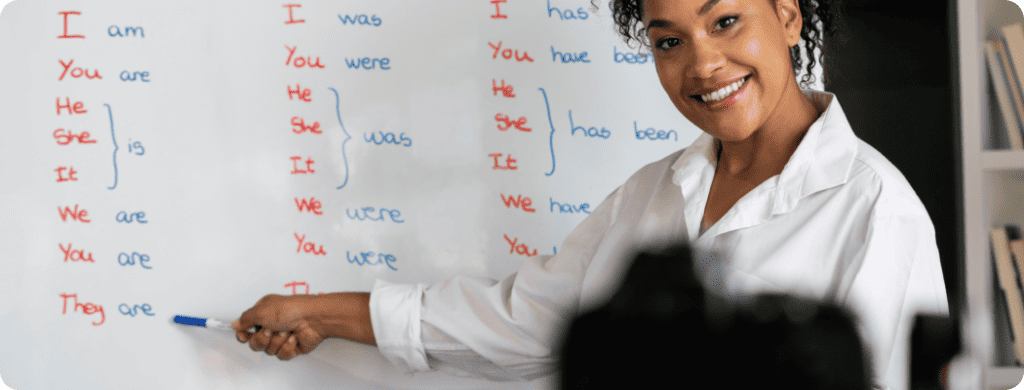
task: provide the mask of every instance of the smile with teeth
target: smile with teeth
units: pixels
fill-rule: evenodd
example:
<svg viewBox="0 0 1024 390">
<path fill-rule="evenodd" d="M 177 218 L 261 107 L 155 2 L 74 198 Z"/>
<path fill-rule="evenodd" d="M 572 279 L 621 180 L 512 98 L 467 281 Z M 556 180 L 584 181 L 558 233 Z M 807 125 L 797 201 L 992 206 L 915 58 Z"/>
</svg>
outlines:
<svg viewBox="0 0 1024 390">
<path fill-rule="evenodd" d="M 699 95 L 703 102 L 709 104 L 717 102 L 730 96 L 741 88 L 745 82 L 747 78 L 743 78 L 735 82 L 716 91 L 703 95 Z"/>
</svg>

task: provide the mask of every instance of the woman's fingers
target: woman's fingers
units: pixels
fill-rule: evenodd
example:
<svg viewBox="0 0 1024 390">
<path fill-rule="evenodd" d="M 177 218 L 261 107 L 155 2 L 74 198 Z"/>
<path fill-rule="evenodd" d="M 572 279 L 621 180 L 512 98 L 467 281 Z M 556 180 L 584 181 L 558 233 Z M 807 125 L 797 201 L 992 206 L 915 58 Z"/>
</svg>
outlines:
<svg viewBox="0 0 1024 390">
<path fill-rule="evenodd" d="M 268 355 L 277 355 L 280 349 L 285 343 L 291 333 L 284 331 L 280 331 L 273 334 L 265 350 Z"/>
<path fill-rule="evenodd" d="M 271 338 L 272 331 L 268 329 L 265 329 L 255 333 L 250 339 L 249 343 L 252 350 L 257 352 L 265 350 Z"/>
<path fill-rule="evenodd" d="M 277 352 L 277 357 L 281 360 L 286 361 L 296 357 L 299 353 L 298 351 L 297 340 L 294 334 L 291 334 L 285 342 Z"/>
</svg>

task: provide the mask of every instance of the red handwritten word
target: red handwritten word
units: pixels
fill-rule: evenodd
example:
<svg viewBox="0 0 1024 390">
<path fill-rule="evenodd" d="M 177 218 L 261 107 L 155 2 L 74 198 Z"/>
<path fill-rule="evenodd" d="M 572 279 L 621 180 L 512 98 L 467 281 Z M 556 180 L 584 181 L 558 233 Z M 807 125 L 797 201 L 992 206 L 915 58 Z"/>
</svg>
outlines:
<svg viewBox="0 0 1024 390">
<path fill-rule="evenodd" d="M 59 145 L 69 145 L 73 140 L 77 140 L 79 144 L 89 144 L 96 143 L 96 140 L 89 139 L 91 133 L 84 131 L 77 135 L 73 133 L 73 131 L 60 128 L 54 131 L 53 136 Z"/>
<path fill-rule="evenodd" d="M 522 244 L 516 245 L 518 238 L 515 238 L 515 240 L 510 240 L 507 234 L 503 236 L 510 245 L 510 254 L 514 253 L 530 257 L 534 256 L 538 254 L 537 249 L 534 249 L 532 253 L 529 253 L 529 249 L 526 244 Z"/>
<path fill-rule="evenodd" d="M 514 57 L 518 62 L 527 61 L 532 62 L 534 61 L 525 50 L 522 57 L 519 56 L 518 49 L 514 50 L 507 48 L 501 51 L 502 42 L 500 40 L 496 47 L 492 42 L 488 42 L 489 46 L 494 49 L 494 52 L 492 58 L 495 59 L 498 57 L 499 51 L 504 59 L 509 60 Z"/>
<path fill-rule="evenodd" d="M 507 19 L 507 15 L 504 15 L 500 13 L 500 4 L 502 3 L 506 3 L 506 0 L 491 0 L 490 3 L 495 5 L 496 9 L 496 10 L 495 14 L 490 16 L 493 19 Z"/>
<path fill-rule="evenodd" d="M 297 287 L 301 286 L 305 288 L 305 294 L 309 294 L 310 288 L 308 283 L 303 281 L 294 281 L 284 285 L 285 288 L 291 287 L 293 296 L 298 294 Z M 318 295 L 324 295 L 324 292 L 319 292 Z"/>
<path fill-rule="evenodd" d="M 310 166 L 316 162 L 310 158 L 309 156 L 305 162 L 306 164 L 306 169 L 299 169 L 297 165 L 301 158 L 300 156 L 294 156 L 289 159 L 293 160 L 293 170 L 290 174 L 300 174 L 315 173 L 315 169 L 314 171 Z"/>
<path fill-rule="evenodd" d="M 493 88 L 492 89 L 495 96 L 497 96 L 498 92 L 501 91 L 504 97 L 513 98 L 516 96 L 513 92 L 513 86 L 510 84 L 506 85 L 504 80 L 501 80 L 501 86 L 498 86 L 496 80 L 492 79 L 492 84 Z"/>
<path fill-rule="evenodd" d="M 66 105 L 60 105 L 59 96 L 56 100 L 57 115 L 61 115 L 61 109 L 64 108 L 68 110 L 68 115 L 77 114 L 83 114 L 88 111 L 84 109 L 84 105 L 81 101 L 76 102 L 72 105 L 70 101 L 69 97 L 66 97 Z"/>
<path fill-rule="evenodd" d="M 289 20 L 284 23 L 287 24 L 303 23 L 306 21 L 303 19 L 294 19 L 293 16 L 293 7 L 298 7 L 302 8 L 300 4 L 286 4 L 282 7 L 288 8 L 289 14 Z"/>
<path fill-rule="evenodd" d="M 297 68 L 307 67 L 312 68 L 325 68 L 325 66 L 320 63 L 320 58 L 321 57 L 317 56 L 314 64 L 311 56 L 303 57 L 301 56 L 295 57 L 293 62 L 293 56 L 298 46 L 292 47 L 285 46 L 289 53 L 288 58 L 286 62 L 286 66 L 291 65 Z"/>
<path fill-rule="evenodd" d="M 74 38 L 78 38 L 85 39 L 84 35 L 68 35 L 68 15 L 79 15 L 82 13 L 78 11 L 61 11 L 57 13 L 63 16 L 63 35 L 56 37 L 60 39 Z"/>
<path fill-rule="evenodd" d="M 527 120 L 525 117 L 519 117 L 516 121 L 510 120 L 509 115 L 503 115 L 499 113 L 495 115 L 495 119 L 498 123 L 497 128 L 502 131 L 506 131 L 513 126 L 518 130 L 531 133 L 532 129 L 528 127 L 522 126 L 525 125 Z M 504 126 L 501 124 L 504 123 Z"/>
<path fill-rule="evenodd" d="M 78 178 L 74 175 L 79 172 L 72 167 L 65 167 L 61 166 L 54 170 L 54 171 L 58 173 L 58 179 L 55 181 L 57 182 L 78 181 Z M 64 170 L 68 170 L 68 176 L 65 178 L 63 174 Z"/>
<path fill-rule="evenodd" d="M 72 249 L 72 245 L 70 242 L 65 250 L 63 245 L 59 243 L 59 247 L 64 254 L 64 262 L 68 262 L 69 259 L 73 262 L 79 261 L 88 262 L 94 262 L 94 260 L 91 251 L 86 256 L 84 250 L 80 249 Z"/>
<path fill-rule="evenodd" d="M 522 197 L 522 195 L 518 195 L 513 198 L 510 194 L 507 199 L 504 194 L 500 194 L 503 202 L 505 203 L 506 207 L 513 207 L 520 208 L 526 212 L 535 212 L 536 210 L 530 207 L 532 204 L 532 200 L 528 197 Z"/>
<path fill-rule="evenodd" d="M 306 126 L 304 119 L 296 116 L 291 118 L 291 124 L 296 127 L 291 130 L 295 133 L 298 134 L 308 131 L 314 134 L 321 134 L 320 125 L 318 121 L 314 122 L 312 126 Z"/>
<path fill-rule="evenodd" d="M 105 321 L 105 315 L 102 306 L 93 304 L 88 302 L 83 304 L 78 302 L 77 294 L 67 294 L 63 293 L 59 295 L 63 300 L 63 309 L 62 314 L 66 314 L 66 310 L 68 301 L 68 298 L 73 298 L 73 312 L 77 312 L 79 308 L 82 308 L 83 314 L 90 315 L 97 313 L 97 312 L 101 314 L 101 320 L 99 323 L 93 322 L 92 325 L 97 326 L 103 324 Z"/>
<path fill-rule="evenodd" d="M 102 75 L 99 75 L 98 70 L 94 70 L 92 75 L 88 74 L 88 69 L 85 69 L 78 67 L 71 69 L 71 66 L 74 62 L 73 58 L 69 63 L 65 64 L 62 60 L 58 60 L 63 67 L 62 73 L 58 80 L 58 81 L 62 81 L 64 77 L 68 74 L 70 68 L 70 73 L 71 77 L 75 78 L 79 78 L 84 75 L 87 79 L 93 79 L 95 78 L 102 79 Z"/>
<path fill-rule="evenodd" d="M 85 223 L 90 223 L 91 221 L 87 219 L 88 213 L 86 209 L 79 210 L 78 204 L 76 204 L 73 211 L 69 206 L 65 206 L 63 211 L 58 205 L 58 211 L 60 214 L 62 221 L 67 221 L 67 217 L 70 216 L 74 220 L 79 221 Z"/>
<path fill-rule="evenodd" d="M 516 161 L 516 160 L 512 158 L 510 153 L 506 158 L 506 166 L 499 166 L 499 158 L 504 154 L 500 153 L 492 153 L 487 156 L 494 158 L 494 165 L 492 169 L 505 170 L 517 170 L 517 166 L 513 165 Z"/>
<path fill-rule="evenodd" d="M 293 233 L 298 242 L 297 252 L 311 253 L 315 255 L 327 255 L 321 244 L 318 250 L 313 242 L 304 242 L 306 237 L 304 234 L 300 239 L 299 234 Z"/>
<path fill-rule="evenodd" d="M 288 85 L 288 90 L 289 100 L 292 100 L 293 94 L 297 96 L 299 100 L 307 102 L 311 102 L 311 97 L 310 99 L 311 92 L 308 88 L 306 89 L 301 89 L 301 87 L 298 83 L 295 90 L 293 90 Z"/>
<path fill-rule="evenodd" d="M 305 199 L 295 198 L 295 202 L 298 208 L 299 212 L 302 212 L 304 208 L 306 211 L 314 213 L 316 215 L 320 215 L 324 214 L 319 209 L 323 206 L 319 200 L 315 200 L 315 197 L 310 197 L 308 201 Z"/>
</svg>

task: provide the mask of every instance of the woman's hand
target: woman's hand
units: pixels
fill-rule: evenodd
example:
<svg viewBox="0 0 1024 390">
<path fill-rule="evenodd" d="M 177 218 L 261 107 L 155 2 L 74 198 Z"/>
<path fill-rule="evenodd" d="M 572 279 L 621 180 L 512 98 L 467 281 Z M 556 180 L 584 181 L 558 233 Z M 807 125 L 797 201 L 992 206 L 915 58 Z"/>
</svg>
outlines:
<svg viewBox="0 0 1024 390">
<path fill-rule="evenodd" d="M 232 325 L 240 342 L 249 342 L 251 349 L 255 351 L 264 351 L 270 355 L 275 355 L 282 360 L 289 360 L 300 354 L 310 353 L 326 337 L 322 329 L 317 329 L 307 320 L 312 304 L 309 299 L 315 296 L 282 296 L 271 293 L 259 300 L 256 305 L 246 311 Z M 253 326 L 260 327 L 256 333 L 249 333 L 248 329 Z"/>
<path fill-rule="evenodd" d="M 232 325 L 240 342 L 249 342 L 253 351 L 263 351 L 282 360 L 289 360 L 300 354 L 306 354 L 315 349 L 326 337 L 339 337 L 371 345 L 376 345 L 369 314 L 369 293 L 334 293 L 324 295 L 303 295 L 283 296 L 272 294 L 263 297 L 251 308 L 247 310 Z M 253 326 L 260 327 L 256 333 L 247 332 Z"/>
</svg>

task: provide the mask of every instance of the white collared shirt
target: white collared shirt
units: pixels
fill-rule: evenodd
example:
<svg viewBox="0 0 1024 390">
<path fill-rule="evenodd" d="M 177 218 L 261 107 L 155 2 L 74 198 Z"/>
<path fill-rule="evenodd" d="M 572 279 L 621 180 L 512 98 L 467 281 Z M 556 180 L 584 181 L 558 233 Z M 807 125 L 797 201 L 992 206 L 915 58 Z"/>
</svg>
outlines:
<svg viewBox="0 0 1024 390">
<path fill-rule="evenodd" d="M 933 225 L 923 205 L 901 173 L 881 154 L 855 136 L 836 98 L 830 93 L 804 91 L 823 113 L 811 126 L 783 170 L 746 194 L 703 234 L 698 235 L 717 162 L 713 138 L 705 132 L 687 148 L 642 168 L 611 194 L 568 235 L 556 255 L 533 257 L 515 274 L 501 280 L 459 276 L 437 284 L 400 285 L 378 280 L 370 295 L 371 320 L 379 350 L 396 365 L 411 372 L 454 367 L 489 379 L 531 379 L 552 373 L 562 329 L 578 313 L 604 303 L 617 288 L 635 249 L 686 238 L 700 254 L 696 260 L 708 288 L 737 298 L 764 292 L 787 293 L 845 305 L 859 318 L 859 328 L 869 350 L 878 388 L 907 389 L 909 365 L 909 333 L 916 313 L 949 314 Z"/>
</svg>

